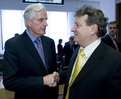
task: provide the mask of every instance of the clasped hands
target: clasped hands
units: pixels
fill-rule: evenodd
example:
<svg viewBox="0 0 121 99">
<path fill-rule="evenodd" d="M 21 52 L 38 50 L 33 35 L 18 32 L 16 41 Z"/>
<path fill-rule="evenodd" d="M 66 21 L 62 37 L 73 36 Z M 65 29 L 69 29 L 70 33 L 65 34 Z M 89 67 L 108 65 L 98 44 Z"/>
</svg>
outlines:
<svg viewBox="0 0 121 99">
<path fill-rule="evenodd" d="M 56 87 L 58 82 L 59 82 L 59 80 L 60 78 L 58 73 L 57 72 L 53 72 L 53 74 L 50 74 L 43 77 L 44 83 L 44 85 L 46 85 L 50 87 Z"/>
</svg>

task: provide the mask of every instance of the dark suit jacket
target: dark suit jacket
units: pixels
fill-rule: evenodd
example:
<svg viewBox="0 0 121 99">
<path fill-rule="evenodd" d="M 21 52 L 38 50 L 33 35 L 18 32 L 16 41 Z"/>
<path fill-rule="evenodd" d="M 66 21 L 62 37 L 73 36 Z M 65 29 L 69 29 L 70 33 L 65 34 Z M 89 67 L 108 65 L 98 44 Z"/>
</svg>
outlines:
<svg viewBox="0 0 121 99">
<path fill-rule="evenodd" d="M 61 53 L 58 59 L 59 62 L 65 54 L 65 65 L 68 66 L 72 55 L 73 53 L 72 51 L 71 53 L 70 47 L 70 43 L 69 43 L 65 45 L 62 52 Z M 74 48 L 75 50 L 78 46 L 74 44 Z"/>
<path fill-rule="evenodd" d="M 121 99 L 121 54 L 112 48 L 106 45 L 105 43 L 101 42 L 101 44 L 97 47 L 88 60 L 84 66 L 75 80 L 70 88 L 69 99 Z M 67 88 L 72 70 L 75 60 L 76 59 L 79 48 L 74 52 L 74 53 L 70 62 L 70 69 L 69 67 L 68 71 L 62 72 L 60 74 L 60 84 L 65 83 L 64 96 L 65 97 L 67 90 Z"/>
<path fill-rule="evenodd" d="M 57 70 L 56 60 L 55 45 L 53 40 L 47 37 L 43 36 L 41 38 L 42 41 L 45 58 L 46 63 L 48 71 L 47 73 L 46 70 L 42 61 L 33 43 L 26 33 L 25 31 L 22 35 L 18 36 L 8 40 L 5 45 L 5 49 L 3 65 L 3 81 L 5 88 L 11 91 L 15 91 L 15 99 L 57 99 L 58 92 L 58 88 L 52 88 L 43 85 L 43 76 L 52 73 Z"/>
<path fill-rule="evenodd" d="M 116 50 L 116 48 L 113 42 L 108 34 L 106 36 L 102 38 L 102 41 L 108 45 Z M 116 42 L 119 50 L 119 47 L 117 41 Z"/>
<path fill-rule="evenodd" d="M 121 52 L 121 41 L 119 41 L 118 44 L 119 51 Z"/>
<path fill-rule="evenodd" d="M 60 55 L 63 49 L 63 46 L 60 44 L 58 44 L 57 47 L 58 51 L 58 55 Z"/>
</svg>

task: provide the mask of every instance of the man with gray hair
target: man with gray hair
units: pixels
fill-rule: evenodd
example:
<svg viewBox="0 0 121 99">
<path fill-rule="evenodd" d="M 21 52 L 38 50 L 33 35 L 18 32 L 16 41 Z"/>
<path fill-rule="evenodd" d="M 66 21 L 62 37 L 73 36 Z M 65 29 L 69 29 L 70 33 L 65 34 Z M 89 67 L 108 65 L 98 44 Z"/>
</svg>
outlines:
<svg viewBox="0 0 121 99">
<path fill-rule="evenodd" d="M 47 19 L 47 13 L 44 6 L 42 4 L 38 3 L 37 4 L 33 4 L 28 6 L 25 10 L 24 15 L 24 19 L 25 25 L 27 29 L 25 30 L 23 34 L 20 35 L 10 39 L 6 41 L 5 46 L 5 50 L 3 64 L 3 80 L 4 86 L 7 90 L 14 91 L 15 91 L 15 99 L 57 99 L 58 95 L 58 87 L 59 86 L 55 87 L 57 84 L 54 79 L 55 74 L 51 74 L 57 70 L 56 60 L 55 45 L 54 40 L 48 37 L 44 36 L 46 28 L 48 25 L 46 21 Z"/>
</svg>

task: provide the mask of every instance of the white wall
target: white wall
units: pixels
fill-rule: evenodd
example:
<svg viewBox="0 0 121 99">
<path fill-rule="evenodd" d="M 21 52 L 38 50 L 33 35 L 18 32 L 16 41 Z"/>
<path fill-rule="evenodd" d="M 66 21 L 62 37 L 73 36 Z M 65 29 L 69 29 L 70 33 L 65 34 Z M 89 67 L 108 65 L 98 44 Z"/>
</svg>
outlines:
<svg viewBox="0 0 121 99">
<path fill-rule="evenodd" d="M 102 10 L 105 15 L 105 16 L 109 18 L 109 23 L 111 21 L 115 21 L 116 19 L 116 7 L 115 0 L 100 0 L 100 9 Z"/>
<path fill-rule="evenodd" d="M 45 5 L 45 6 L 48 12 L 49 11 L 63 11 L 70 12 L 74 12 L 77 6 L 81 6 L 85 4 L 89 4 L 95 6 L 93 7 L 99 8 L 99 1 L 96 2 L 90 1 L 85 0 L 87 1 L 84 0 L 80 1 L 72 0 L 65 0 L 64 2 L 64 6 L 59 6 L 49 5 Z M 22 1 L 24 0 L 0 0 L 0 9 L 11 9 L 24 10 L 25 8 L 28 4 L 23 4 Z"/>
<path fill-rule="evenodd" d="M 114 21 L 116 18 L 116 11 L 115 11 L 116 9 L 115 0 L 65 0 L 64 2 L 64 6 L 59 6 L 49 5 L 45 5 L 47 11 L 52 11 L 65 12 L 69 12 L 69 14 L 68 18 L 70 21 L 70 23 L 68 23 L 69 30 L 66 31 L 68 32 L 67 35 L 73 35 L 72 31 L 71 33 L 71 28 L 73 27 L 74 23 L 74 18 L 75 20 L 74 16 L 73 16 L 76 9 L 78 7 L 86 4 L 87 5 L 92 5 L 93 7 L 101 9 L 105 15 L 105 16 L 109 18 L 109 22 L 112 21 Z M 9 10 L 9 9 L 12 10 L 23 10 L 30 4 L 23 4 L 23 0 L 0 0 L 0 10 L 4 9 Z M 60 18 L 59 20 L 61 20 Z"/>
<path fill-rule="evenodd" d="M 95 7 L 100 9 L 104 12 L 105 16 L 109 17 L 109 21 L 115 20 L 115 11 L 116 13 L 115 8 L 116 10 L 115 5 L 115 0 L 65 0 L 64 2 L 64 6 L 59 6 L 49 5 L 45 5 L 45 6 L 48 12 L 49 11 L 60 11 L 71 12 L 75 12 L 76 8 L 79 6 L 81 6 L 85 4 L 94 6 Z M 24 10 L 25 8 L 28 4 L 23 4 L 23 0 L 0 0 L 0 9 L 9 9 L 20 10 Z"/>
</svg>

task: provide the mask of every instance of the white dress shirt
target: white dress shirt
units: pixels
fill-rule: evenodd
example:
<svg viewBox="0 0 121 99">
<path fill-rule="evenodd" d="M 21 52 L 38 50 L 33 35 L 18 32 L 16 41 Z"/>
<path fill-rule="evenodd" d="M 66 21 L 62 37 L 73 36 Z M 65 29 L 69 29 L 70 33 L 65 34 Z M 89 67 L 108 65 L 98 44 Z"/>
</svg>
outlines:
<svg viewBox="0 0 121 99">
<path fill-rule="evenodd" d="M 78 52 L 79 55 L 80 50 L 83 49 L 85 54 L 83 58 L 82 69 L 84 66 L 84 65 L 87 61 L 96 48 L 98 47 L 101 42 L 101 38 L 98 39 L 92 43 L 90 44 L 86 47 L 85 48 L 81 47 L 80 48 Z M 73 76 L 73 74 L 77 60 L 78 54 L 75 61 L 75 62 L 73 66 L 72 72 L 70 77 L 69 84 L 70 84 L 72 76 Z"/>
</svg>

